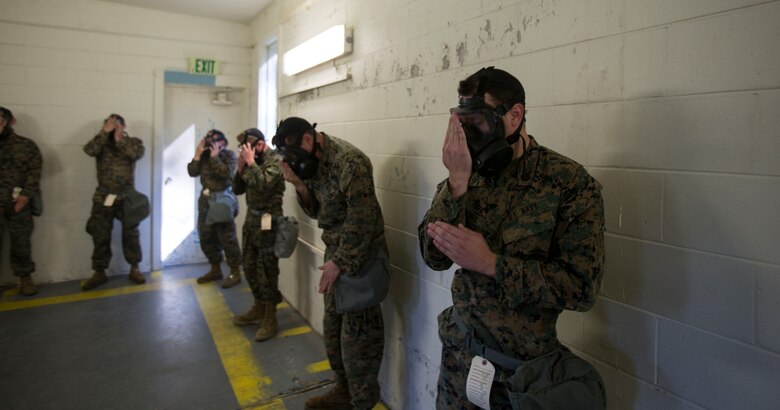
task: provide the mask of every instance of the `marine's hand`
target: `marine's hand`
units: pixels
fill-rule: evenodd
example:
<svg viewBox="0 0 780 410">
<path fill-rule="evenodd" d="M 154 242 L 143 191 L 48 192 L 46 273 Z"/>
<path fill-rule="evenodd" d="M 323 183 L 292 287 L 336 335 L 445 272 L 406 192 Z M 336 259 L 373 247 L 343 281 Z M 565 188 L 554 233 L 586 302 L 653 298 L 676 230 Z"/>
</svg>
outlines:
<svg viewBox="0 0 780 410">
<path fill-rule="evenodd" d="M 324 265 L 318 268 L 322 271 L 322 274 L 319 285 L 318 291 L 320 294 L 325 293 L 329 294 L 333 292 L 333 288 L 342 270 L 333 262 L 329 259 Z"/>
<path fill-rule="evenodd" d="M 442 149 L 442 160 L 449 173 L 448 185 L 452 196 L 456 198 L 462 196 L 466 191 L 468 186 L 468 182 L 472 172 L 472 161 L 466 141 L 465 133 L 456 114 L 452 113 L 450 117 L 447 131 Z"/>
<path fill-rule="evenodd" d="M 281 169 L 282 175 L 285 180 L 293 185 L 297 190 L 300 188 L 305 186 L 303 182 L 294 172 L 289 166 L 289 165 L 280 159 L 278 163 Z"/>
<path fill-rule="evenodd" d="M 246 143 L 239 146 L 239 164 L 244 163 L 251 166 L 256 163 L 254 157 L 255 153 L 253 148 L 247 143 Z"/>
<path fill-rule="evenodd" d="M 471 230 L 462 225 L 454 226 L 441 221 L 428 224 L 427 233 L 433 240 L 434 245 L 451 260 L 455 263 L 466 269 L 482 273 L 490 277 L 495 277 L 495 270 L 496 256 L 489 248 L 482 234 Z"/>
<path fill-rule="evenodd" d="M 14 201 L 13 199 L 14 207 L 14 211 L 17 213 L 21 212 L 29 202 L 29 197 L 28 197 L 24 195 L 19 195 Z"/>
<path fill-rule="evenodd" d="M 205 139 L 202 138 L 196 147 L 194 158 L 194 159 L 199 160 L 206 148 L 205 143 L 206 145 Z"/>
</svg>

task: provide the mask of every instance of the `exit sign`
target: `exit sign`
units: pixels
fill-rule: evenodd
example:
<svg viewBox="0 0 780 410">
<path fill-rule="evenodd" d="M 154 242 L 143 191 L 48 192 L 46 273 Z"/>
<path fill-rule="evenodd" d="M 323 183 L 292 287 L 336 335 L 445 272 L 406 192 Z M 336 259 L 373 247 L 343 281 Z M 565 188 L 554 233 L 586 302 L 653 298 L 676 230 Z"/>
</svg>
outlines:
<svg viewBox="0 0 780 410">
<path fill-rule="evenodd" d="M 191 58 L 189 65 L 189 71 L 191 74 L 212 75 L 217 75 L 219 68 L 219 62 L 215 60 L 199 58 Z"/>
</svg>

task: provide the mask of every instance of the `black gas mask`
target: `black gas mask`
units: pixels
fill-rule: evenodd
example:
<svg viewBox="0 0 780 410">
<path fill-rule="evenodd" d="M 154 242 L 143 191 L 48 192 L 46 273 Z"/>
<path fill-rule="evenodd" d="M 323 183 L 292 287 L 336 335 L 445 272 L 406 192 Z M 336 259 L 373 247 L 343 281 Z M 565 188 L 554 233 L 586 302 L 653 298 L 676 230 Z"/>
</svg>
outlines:
<svg viewBox="0 0 780 410">
<path fill-rule="evenodd" d="M 263 159 L 263 151 L 258 152 L 256 149 L 256 146 L 260 140 L 265 141 L 265 138 L 261 131 L 255 128 L 250 128 L 241 133 L 237 138 L 240 145 L 249 144 L 254 153 L 254 159 L 257 164 L 261 163 Z"/>
<path fill-rule="evenodd" d="M 205 149 L 201 156 L 201 160 L 211 156 L 211 148 L 212 146 L 216 147 L 216 143 L 220 141 L 224 141 L 225 145 L 223 146 L 227 146 L 227 140 L 222 132 L 215 129 L 213 129 L 208 132 L 204 138 L 205 144 L 204 142 Z"/>
<path fill-rule="evenodd" d="M 316 174 L 319 161 L 316 156 L 317 151 L 320 150 L 320 146 L 316 139 L 316 124 L 310 125 L 306 120 L 296 117 L 291 117 L 280 122 L 277 132 L 272 141 L 283 160 L 293 171 L 297 176 L 303 180 L 309 179 Z M 311 153 L 301 147 L 304 134 L 308 132 L 313 135 L 313 148 Z"/>
<path fill-rule="evenodd" d="M 495 108 L 486 104 L 483 97 L 472 97 L 470 98 L 460 98 L 458 106 L 450 109 L 450 113 L 456 113 L 465 134 L 468 148 L 471 156 L 473 169 L 481 175 L 486 176 L 498 175 L 512 160 L 514 152 L 511 146 L 518 140 L 521 126 L 509 137 L 505 137 L 505 131 L 502 118 L 509 110 L 505 103 Z"/>
<path fill-rule="evenodd" d="M 4 107 L 0 107 L 0 116 L 4 120 L 5 124 L 0 131 L 0 140 L 5 140 L 10 136 L 13 131 L 12 124 L 13 116 L 12 112 L 8 109 Z"/>
</svg>

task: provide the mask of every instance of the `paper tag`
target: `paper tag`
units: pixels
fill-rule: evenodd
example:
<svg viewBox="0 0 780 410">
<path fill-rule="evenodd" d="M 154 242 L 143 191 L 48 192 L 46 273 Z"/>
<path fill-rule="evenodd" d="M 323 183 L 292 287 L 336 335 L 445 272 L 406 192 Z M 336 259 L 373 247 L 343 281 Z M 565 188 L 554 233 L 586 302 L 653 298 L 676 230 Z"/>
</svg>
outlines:
<svg viewBox="0 0 780 410">
<path fill-rule="evenodd" d="M 117 195 L 113 194 L 108 194 L 106 197 L 103 205 L 107 207 L 109 207 L 113 205 Z"/>
<path fill-rule="evenodd" d="M 262 215 L 261 220 L 261 230 L 271 230 L 272 228 L 272 218 L 271 214 L 266 213 Z"/>
<path fill-rule="evenodd" d="M 20 187 L 14 187 L 12 191 L 12 199 L 15 200 L 19 197 L 22 191 L 22 188 Z"/>
<path fill-rule="evenodd" d="M 205 197 L 206 195 L 206 197 L 210 196 L 210 190 L 208 188 L 204 188 L 202 192 Z"/>
<path fill-rule="evenodd" d="M 467 388 L 467 396 L 469 401 L 483 409 L 490 410 L 489 400 L 491 388 L 495 373 L 495 368 L 491 362 L 480 356 L 475 356 L 472 361 L 468 376 L 466 388 Z"/>
</svg>

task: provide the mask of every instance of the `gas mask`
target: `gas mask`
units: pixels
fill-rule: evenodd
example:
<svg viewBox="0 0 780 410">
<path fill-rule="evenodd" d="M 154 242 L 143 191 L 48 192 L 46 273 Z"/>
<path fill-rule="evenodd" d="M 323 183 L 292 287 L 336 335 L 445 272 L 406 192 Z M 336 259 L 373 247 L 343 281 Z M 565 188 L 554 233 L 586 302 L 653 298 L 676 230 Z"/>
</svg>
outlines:
<svg viewBox="0 0 780 410">
<path fill-rule="evenodd" d="M 317 123 L 311 125 L 306 121 L 300 118 L 292 117 L 281 122 L 272 141 L 283 160 L 300 179 L 305 180 L 312 178 L 316 173 L 319 161 L 316 155 L 317 151 L 321 149 L 315 137 L 313 137 L 313 148 L 311 153 L 301 147 L 304 134 L 308 132 L 312 134 L 316 134 L 315 128 Z"/>
<path fill-rule="evenodd" d="M 472 159 L 473 170 L 486 177 L 497 175 L 512 161 L 514 153 L 511 144 L 517 142 L 522 124 L 511 136 L 505 138 L 505 131 L 502 118 L 509 110 L 505 103 L 495 109 L 486 104 L 483 97 L 473 97 L 469 98 L 460 98 L 457 107 L 451 108 L 450 113 L 456 113 L 465 134 L 468 148 Z"/>
<path fill-rule="evenodd" d="M 249 144 L 251 149 L 253 150 L 255 163 L 260 164 L 263 159 L 263 151 L 258 152 L 256 149 L 256 146 L 261 139 L 256 135 L 250 131 L 251 129 L 244 132 L 238 136 L 238 140 L 240 145 Z M 259 135 L 262 135 L 258 129 Z"/>
<path fill-rule="evenodd" d="M 224 141 L 226 147 L 227 141 L 224 135 L 221 131 L 212 129 L 207 134 L 204 138 L 205 144 L 205 149 L 201 155 L 201 160 L 210 157 L 211 151 L 211 145 L 216 147 L 216 143 L 220 141 Z"/>
</svg>

